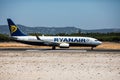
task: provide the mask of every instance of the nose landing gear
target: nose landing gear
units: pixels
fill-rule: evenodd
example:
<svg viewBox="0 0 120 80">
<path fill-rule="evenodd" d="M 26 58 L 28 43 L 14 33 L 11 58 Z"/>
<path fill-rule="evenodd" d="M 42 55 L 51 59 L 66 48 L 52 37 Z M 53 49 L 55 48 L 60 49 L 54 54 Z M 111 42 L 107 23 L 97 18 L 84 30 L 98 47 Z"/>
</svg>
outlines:
<svg viewBox="0 0 120 80">
<path fill-rule="evenodd" d="M 92 50 L 95 48 L 92 46 L 91 49 Z"/>
</svg>

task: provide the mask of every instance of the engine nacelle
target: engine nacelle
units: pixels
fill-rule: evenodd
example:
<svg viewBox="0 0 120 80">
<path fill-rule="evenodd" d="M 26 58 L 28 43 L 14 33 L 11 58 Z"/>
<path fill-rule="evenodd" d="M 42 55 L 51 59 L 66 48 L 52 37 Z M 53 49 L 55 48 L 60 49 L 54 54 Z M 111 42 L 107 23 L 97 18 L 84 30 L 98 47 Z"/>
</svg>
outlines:
<svg viewBox="0 0 120 80">
<path fill-rule="evenodd" d="M 69 48 L 69 44 L 67 43 L 62 43 L 58 46 L 61 48 Z"/>
</svg>

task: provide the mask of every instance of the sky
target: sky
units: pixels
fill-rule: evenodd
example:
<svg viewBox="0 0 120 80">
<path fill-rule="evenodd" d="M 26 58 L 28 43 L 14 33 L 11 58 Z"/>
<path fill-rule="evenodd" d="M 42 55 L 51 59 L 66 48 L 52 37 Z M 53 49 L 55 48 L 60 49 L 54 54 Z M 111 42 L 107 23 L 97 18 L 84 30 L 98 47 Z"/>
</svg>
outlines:
<svg viewBox="0 0 120 80">
<path fill-rule="evenodd" d="M 70 26 L 71 27 L 77 27 L 83 29 L 91 29 L 116 28 L 120 28 L 120 0 L 0 0 L 0 25 L 7 25 L 7 21 L 6 20 L 7 18 L 11 18 L 16 24 L 20 24 L 31 27 L 36 27 L 40 26 L 47 27 L 66 27 Z"/>
</svg>

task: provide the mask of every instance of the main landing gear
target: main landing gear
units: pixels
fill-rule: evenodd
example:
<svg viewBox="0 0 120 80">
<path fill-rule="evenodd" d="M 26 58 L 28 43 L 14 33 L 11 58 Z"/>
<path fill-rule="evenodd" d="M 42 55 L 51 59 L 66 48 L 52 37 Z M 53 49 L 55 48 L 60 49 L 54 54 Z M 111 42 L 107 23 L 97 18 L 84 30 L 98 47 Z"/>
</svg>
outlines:
<svg viewBox="0 0 120 80">
<path fill-rule="evenodd" d="M 93 49 L 97 46 L 91 46 L 91 50 L 95 50 Z"/>
<path fill-rule="evenodd" d="M 91 50 L 95 49 L 93 48 L 95 47 L 91 47 Z"/>
<path fill-rule="evenodd" d="M 52 50 L 55 50 L 56 48 L 56 46 L 52 46 Z"/>
</svg>

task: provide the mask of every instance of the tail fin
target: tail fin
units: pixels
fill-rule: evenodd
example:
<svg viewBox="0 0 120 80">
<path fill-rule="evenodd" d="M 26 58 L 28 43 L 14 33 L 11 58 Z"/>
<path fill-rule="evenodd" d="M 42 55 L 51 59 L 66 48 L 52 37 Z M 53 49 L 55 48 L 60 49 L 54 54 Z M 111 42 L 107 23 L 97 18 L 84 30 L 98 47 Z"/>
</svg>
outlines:
<svg viewBox="0 0 120 80">
<path fill-rule="evenodd" d="M 22 33 L 19 29 L 14 23 L 11 19 L 7 19 L 8 24 L 11 36 L 26 36 L 26 35 Z"/>
</svg>

